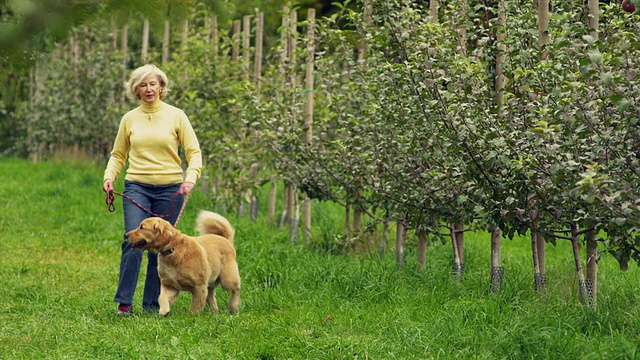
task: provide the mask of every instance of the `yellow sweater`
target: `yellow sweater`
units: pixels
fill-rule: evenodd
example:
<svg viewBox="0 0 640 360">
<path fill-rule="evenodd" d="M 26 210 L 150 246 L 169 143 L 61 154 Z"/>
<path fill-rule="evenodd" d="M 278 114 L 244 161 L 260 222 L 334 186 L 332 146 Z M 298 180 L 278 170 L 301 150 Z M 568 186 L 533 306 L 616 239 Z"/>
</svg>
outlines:
<svg viewBox="0 0 640 360">
<path fill-rule="evenodd" d="M 125 176 L 126 180 L 155 185 L 163 185 L 187 182 L 195 183 L 199 178 L 202 165 L 202 155 L 196 135 L 186 115 L 182 110 L 158 100 L 152 104 L 142 103 L 142 105 L 128 112 L 122 117 L 111 155 L 104 174 L 104 180 L 110 179 L 115 180 L 123 168 L 128 157 L 129 164 Z M 183 175 L 178 149 L 180 144 L 184 150 L 188 167 Z"/>
</svg>

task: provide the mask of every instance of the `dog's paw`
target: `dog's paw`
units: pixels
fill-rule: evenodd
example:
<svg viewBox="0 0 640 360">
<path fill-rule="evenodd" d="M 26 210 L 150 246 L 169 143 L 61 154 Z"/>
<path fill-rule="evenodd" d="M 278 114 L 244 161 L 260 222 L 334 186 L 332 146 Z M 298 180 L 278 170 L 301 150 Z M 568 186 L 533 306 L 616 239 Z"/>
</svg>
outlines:
<svg viewBox="0 0 640 360">
<path fill-rule="evenodd" d="M 160 313 L 160 315 L 164 317 L 168 317 L 170 315 L 170 311 L 164 314 Z"/>
</svg>

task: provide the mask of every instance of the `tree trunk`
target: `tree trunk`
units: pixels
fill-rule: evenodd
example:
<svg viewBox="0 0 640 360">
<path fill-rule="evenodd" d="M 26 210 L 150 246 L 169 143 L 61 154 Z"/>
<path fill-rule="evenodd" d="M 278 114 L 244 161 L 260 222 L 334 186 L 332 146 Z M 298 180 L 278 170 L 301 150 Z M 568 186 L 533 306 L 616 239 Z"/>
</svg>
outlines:
<svg viewBox="0 0 640 360">
<path fill-rule="evenodd" d="M 250 208 L 250 219 L 254 222 L 258 221 L 257 220 L 258 215 L 259 211 L 259 200 L 255 195 L 251 197 Z"/>
<path fill-rule="evenodd" d="M 461 266 L 460 268 L 463 273 L 464 271 L 464 266 L 465 262 L 464 257 L 464 224 L 463 222 L 459 222 L 454 225 L 455 227 L 455 233 L 457 245 L 458 253 L 460 260 Z"/>
<path fill-rule="evenodd" d="M 454 259 L 453 272 L 454 278 L 459 279 L 457 280 L 462 280 L 463 272 L 462 264 L 460 256 L 460 252 L 458 247 L 458 243 L 456 233 L 456 227 L 454 223 L 450 223 L 450 236 L 452 244 L 453 250 Z"/>
<path fill-rule="evenodd" d="M 534 274 L 534 286 L 536 291 L 540 291 L 542 288 L 540 273 L 539 261 L 538 254 L 538 238 L 536 230 L 531 230 L 531 245 L 533 262 Z"/>
<path fill-rule="evenodd" d="M 303 243 L 309 243 L 311 236 L 311 199 L 305 193 L 303 203 L 303 217 L 302 221 L 303 231 Z"/>
<path fill-rule="evenodd" d="M 285 218 L 283 219 L 286 224 L 290 224 L 293 218 L 294 214 L 294 207 L 296 195 L 296 190 L 294 185 L 287 183 L 286 186 L 286 214 Z"/>
<path fill-rule="evenodd" d="M 255 222 L 257 220 L 259 203 L 258 204 L 258 199 L 253 189 L 248 189 L 247 193 L 249 201 L 249 215 L 251 220 Z M 253 182 L 255 181 L 258 175 L 259 166 L 257 163 L 253 163 L 250 168 L 250 176 Z M 255 139 L 252 140 L 255 141 Z"/>
<path fill-rule="evenodd" d="M 542 289 L 546 288 L 547 283 L 546 266 L 546 242 L 543 236 L 538 232 L 536 235 L 537 253 L 539 273 L 540 275 L 539 283 L 540 283 Z"/>
<path fill-rule="evenodd" d="M 396 244 L 395 249 L 396 261 L 396 265 L 401 268 L 405 262 L 405 246 L 406 232 L 404 222 L 404 214 L 400 214 L 397 219 Z"/>
<path fill-rule="evenodd" d="M 300 219 L 299 218 L 299 204 L 296 196 L 295 203 L 295 212 L 293 217 L 290 223 L 290 242 L 295 245 L 298 245 Z"/>
<path fill-rule="evenodd" d="M 352 236 L 356 242 L 356 251 L 360 251 L 363 249 L 361 228 L 361 224 L 362 212 L 359 206 L 355 205 L 357 206 L 353 206 L 352 232 Z"/>
<path fill-rule="evenodd" d="M 504 270 L 501 265 L 501 230 L 496 226 L 491 229 L 491 290 L 494 292 L 498 292 L 501 287 L 504 275 Z"/>
<path fill-rule="evenodd" d="M 387 212 L 387 215 L 383 221 L 383 232 L 381 238 L 379 249 L 379 254 L 381 257 L 385 255 L 386 251 L 387 241 L 389 226 L 389 217 Z"/>
<path fill-rule="evenodd" d="M 292 203 L 291 184 L 285 181 L 284 190 L 284 201 L 283 210 L 278 220 L 278 226 L 289 225 L 292 212 L 293 208 Z"/>
<path fill-rule="evenodd" d="M 345 236 L 348 242 L 351 240 L 351 207 L 349 203 L 345 206 Z"/>
<path fill-rule="evenodd" d="M 597 273 L 598 269 L 597 265 L 598 255 L 597 235 L 594 229 L 585 234 L 586 242 L 586 284 L 591 306 L 596 308 L 597 302 Z"/>
<path fill-rule="evenodd" d="M 268 217 L 270 221 L 274 221 L 275 219 L 276 208 L 277 196 L 277 183 L 275 180 L 271 180 L 271 188 L 269 194 L 268 213 Z"/>
<path fill-rule="evenodd" d="M 424 272 L 426 267 L 426 256 L 427 242 L 427 238 L 426 233 L 422 231 L 418 231 L 417 235 L 418 241 L 417 253 L 418 269 L 420 272 Z"/>
<path fill-rule="evenodd" d="M 573 251 L 574 259 L 578 280 L 578 287 L 579 297 L 583 304 L 587 305 L 591 305 L 588 293 L 584 274 L 583 269 L 581 262 L 580 255 L 580 248 L 578 236 L 578 231 L 576 223 L 571 223 L 571 239 Z"/>
</svg>

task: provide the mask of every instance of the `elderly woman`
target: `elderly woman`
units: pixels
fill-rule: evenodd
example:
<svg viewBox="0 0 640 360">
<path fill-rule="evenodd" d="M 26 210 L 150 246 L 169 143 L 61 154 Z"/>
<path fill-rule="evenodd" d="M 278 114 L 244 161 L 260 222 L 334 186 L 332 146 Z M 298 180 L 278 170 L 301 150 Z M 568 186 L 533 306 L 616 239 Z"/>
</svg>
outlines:
<svg viewBox="0 0 640 360">
<path fill-rule="evenodd" d="M 140 105 L 122 116 L 110 157 L 104 173 L 103 190 L 108 193 L 114 190 L 113 184 L 128 159 L 128 166 L 125 176 L 123 202 L 125 233 L 138 227 L 142 220 L 154 214 L 169 214 L 165 219 L 174 224 L 184 201 L 184 196 L 190 194 L 200 176 L 202 158 L 198 140 L 190 122 L 184 111 L 162 101 L 169 90 L 169 81 L 166 74 L 154 65 L 145 65 L 133 71 L 126 85 L 126 89 L 130 96 L 140 100 Z M 131 247 L 127 241 L 123 241 L 118 286 L 114 301 L 119 304 L 117 316 L 127 316 L 133 313 L 133 299 L 139 275 L 143 251 Z M 160 290 L 160 282 L 157 271 L 157 254 L 148 253 L 148 262 L 141 308 L 146 311 L 154 311 L 158 309 L 158 298 Z M 183 148 L 189 166 L 183 173 L 179 152 L 179 146 Z"/>
</svg>

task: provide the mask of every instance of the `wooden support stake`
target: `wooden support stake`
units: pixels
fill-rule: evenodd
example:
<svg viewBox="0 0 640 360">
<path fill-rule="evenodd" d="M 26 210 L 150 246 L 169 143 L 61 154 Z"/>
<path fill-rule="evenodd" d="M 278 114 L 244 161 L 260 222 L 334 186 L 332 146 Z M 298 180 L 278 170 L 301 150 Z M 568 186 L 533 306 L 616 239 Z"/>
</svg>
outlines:
<svg viewBox="0 0 640 360">
<path fill-rule="evenodd" d="M 142 63 L 146 63 L 147 61 L 148 56 L 149 36 L 149 20 L 145 18 L 143 22 L 143 33 L 142 44 L 141 57 Z"/>
</svg>

